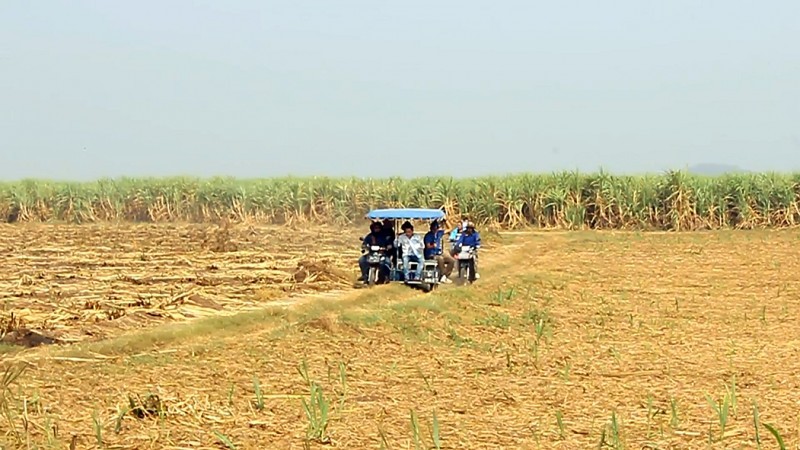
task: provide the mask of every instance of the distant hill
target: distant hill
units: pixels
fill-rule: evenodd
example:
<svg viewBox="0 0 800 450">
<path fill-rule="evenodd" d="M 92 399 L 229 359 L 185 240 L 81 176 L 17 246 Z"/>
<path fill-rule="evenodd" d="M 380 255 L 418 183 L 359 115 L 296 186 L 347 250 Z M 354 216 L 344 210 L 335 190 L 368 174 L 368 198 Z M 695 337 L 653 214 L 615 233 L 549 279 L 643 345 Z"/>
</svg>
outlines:
<svg viewBox="0 0 800 450">
<path fill-rule="evenodd" d="M 692 166 L 688 168 L 688 171 L 693 174 L 701 175 L 714 176 L 731 173 L 747 173 L 749 172 L 734 165 L 704 163 Z"/>
</svg>

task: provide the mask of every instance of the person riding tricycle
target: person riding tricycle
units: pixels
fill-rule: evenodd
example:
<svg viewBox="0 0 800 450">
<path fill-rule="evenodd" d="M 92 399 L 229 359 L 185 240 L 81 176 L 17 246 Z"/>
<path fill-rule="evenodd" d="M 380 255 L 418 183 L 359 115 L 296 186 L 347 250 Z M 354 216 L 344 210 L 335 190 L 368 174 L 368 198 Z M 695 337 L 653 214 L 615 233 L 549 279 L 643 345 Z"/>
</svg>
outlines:
<svg viewBox="0 0 800 450">
<path fill-rule="evenodd" d="M 362 275 L 361 280 L 366 284 L 372 285 L 388 281 L 391 271 L 391 259 L 390 255 L 393 248 L 393 239 L 390 239 L 383 231 L 383 225 L 379 222 L 373 222 L 370 226 L 370 233 L 362 239 L 362 255 L 359 259 L 359 265 Z"/>
</svg>

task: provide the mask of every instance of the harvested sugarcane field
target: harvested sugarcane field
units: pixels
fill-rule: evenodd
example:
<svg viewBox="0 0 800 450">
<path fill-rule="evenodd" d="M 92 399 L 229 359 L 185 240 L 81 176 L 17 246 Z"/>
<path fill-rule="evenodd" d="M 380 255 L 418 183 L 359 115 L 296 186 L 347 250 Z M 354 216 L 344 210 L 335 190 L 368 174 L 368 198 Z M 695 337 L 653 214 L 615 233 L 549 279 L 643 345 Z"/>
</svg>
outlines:
<svg viewBox="0 0 800 450">
<path fill-rule="evenodd" d="M 33 223 L 19 226 L 7 225 L 0 227 L 0 246 L 5 256 L 0 275 L 1 303 L 0 324 L 6 332 L 1 342 L 32 346 L 37 341 L 78 342 L 88 338 L 103 338 L 159 323 L 180 321 L 217 314 L 226 314 L 261 307 L 269 301 L 352 287 L 358 271 L 351 262 L 358 257 L 358 235 L 351 231 L 344 233 L 333 228 L 231 227 L 226 223 L 206 225 L 89 225 L 81 226 Z M 16 328 L 38 331 L 21 333 Z"/>
<path fill-rule="evenodd" d="M 578 7 L 564 2 L 272 2 L 239 0 L 157 4 L 71 0 L 3 2 L 0 19 L 0 151 L 0 450 L 328 450 L 517 450 L 800 450 L 800 45 L 800 3 L 711 2 L 585 2 Z"/>
<path fill-rule="evenodd" d="M 565 226 L 570 216 L 557 210 L 540 216 L 554 225 L 531 227 L 502 222 L 506 214 L 477 216 L 483 244 L 479 261 L 480 278 L 470 285 L 443 284 L 429 294 L 397 282 L 368 288 L 357 281 L 360 238 L 367 234 L 369 222 L 352 213 L 343 223 L 312 218 L 313 207 L 293 208 L 295 216 L 249 212 L 245 220 L 203 220 L 137 223 L 95 217 L 88 221 L 36 219 L 33 208 L 6 207 L 30 216 L 1 226 L 3 252 L 0 363 L 4 371 L 2 391 L 3 448 L 238 449 L 279 448 L 557 448 L 778 448 L 778 438 L 788 449 L 800 446 L 800 418 L 795 399 L 800 380 L 795 344 L 800 341 L 797 245 L 800 233 L 790 225 L 765 229 L 760 223 L 767 220 L 794 221 L 795 215 L 752 213 L 753 229 L 711 228 L 712 218 L 685 213 L 695 205 L 676 204 L 669 210 L 644 207 L 641 218 L 654 220 L 648 229 L 591 229 L 597 221 L 588 216 Z M 669 230 L 672 215 L 698 230 Z M 417 233 L 428 231 L 425 222 L 415 222 Z M 616 222 L 612 205 L 604 217 Z"/>
</svg>

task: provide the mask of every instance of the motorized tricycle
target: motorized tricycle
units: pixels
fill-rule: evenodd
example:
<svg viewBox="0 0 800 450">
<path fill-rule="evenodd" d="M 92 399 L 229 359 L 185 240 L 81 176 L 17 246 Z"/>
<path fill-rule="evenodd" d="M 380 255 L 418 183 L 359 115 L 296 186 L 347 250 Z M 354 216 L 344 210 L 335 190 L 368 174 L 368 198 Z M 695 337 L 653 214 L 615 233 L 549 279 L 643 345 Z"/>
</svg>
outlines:
<svg viewBox="0 0 800 450">
<path fill-rule="evenodd" d="M 399 250 L 393 259 L 388 261 L 391 267 L 389 282 L 402 282 L 410 287 L 419 288 L 426 292 L 436 289 L 440 283 L 440 275 L 437 262 L 432 260 L 409 261 L 409 278 L 405 279 L 404 275 L 402 254 Z M 426 222 L 439 221 L 445 219 L 445 214 L 442 210 L 434 209 L 401 208 L 397 209 L 378 209 L 370 211 L 365 218 L 375 221 L 391 220 L 394 224 L 394 229 L 397 230 L 400 221 L 410 221 L 414 220 Z M 373 264 L 367 256 L 370 263 L 370 279 L 373 271 Z M 380 273 L 379 269 L 380 263 L 375 262 L 376 272 Z"/>
</svg>

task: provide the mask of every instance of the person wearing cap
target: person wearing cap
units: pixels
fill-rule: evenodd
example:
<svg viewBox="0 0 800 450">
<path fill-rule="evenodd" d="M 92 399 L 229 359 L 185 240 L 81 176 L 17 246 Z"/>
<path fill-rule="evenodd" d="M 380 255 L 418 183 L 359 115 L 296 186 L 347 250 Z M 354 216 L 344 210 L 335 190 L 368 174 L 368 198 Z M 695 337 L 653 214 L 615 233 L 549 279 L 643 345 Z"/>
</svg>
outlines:
<svg viewBox="0 0 800 450">
<path fill-rule="evenodd" d="M 372 222 L 370 226 L 370 233 L 362 239 L 362 251 L 368 250 L 373 245 L 377 245 L 387 252 L 392 246 L 392 240 L 386 238 L 385 234 L 383 232 L 383 228 L 380 222 Z M 359 259 L 359 266 L 363 277 L 358 281 L 362 281 L 366 282 L 368 278 L 369 264 L 367 261 L 367 251 Z M 388 278 L 390 271 L 390 262 L 385 260 L 381 268 L 384 275 Z"/>
<path fill-rule="evenodd" d="M 395 245 L 402 253 L 404 279 L 409 280 L 409 265 L 412 260 L 418 263 L 422 263 L 423 257 L 424 243 L 419 236 L 414 234 L 414 230 L 413 226 L 410 222 L 406 221 L 402 226 L 403 233 L 399 235 L 395 241 Z"/>
<path fill-rule="evenodd" d="M 475 254 L 474 263 L 475 279 L 479 278 L 477 263 L 478 255 L 477 251 L 481 245 L 481 241 L 480 234 L 475 229 L 474 223 L 468 221 L 465 227 L 464 231 L 458 239 L 453 247 L 458 248 L 464 245 L 470 246 L 476 250 Z"/>
<path fill-rule="evenodd" d="M 442 241 L 444 235 L 444 231 L 440 229 L 438 221 L 433 221 L 430 226 L 430 231 L 425 235 L 423 240 L 425 245 L 424 256 L 426 260 L 436 260 L 439 271 L 442 275 L 440 281 L 444 283 L 450 283 L 449 277 L 455 265 L 455 260 L 448 254 L 443 252 Z"/>
</svg>

